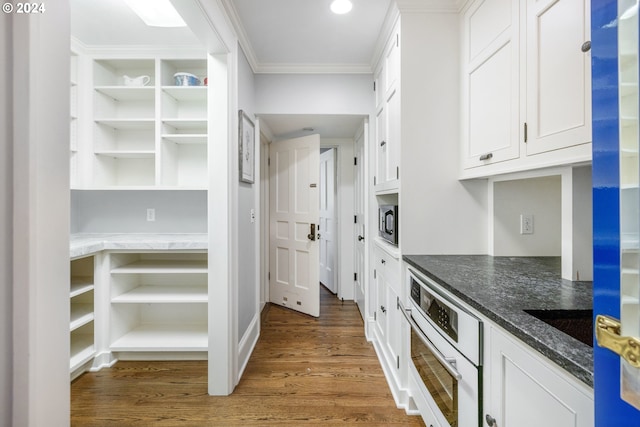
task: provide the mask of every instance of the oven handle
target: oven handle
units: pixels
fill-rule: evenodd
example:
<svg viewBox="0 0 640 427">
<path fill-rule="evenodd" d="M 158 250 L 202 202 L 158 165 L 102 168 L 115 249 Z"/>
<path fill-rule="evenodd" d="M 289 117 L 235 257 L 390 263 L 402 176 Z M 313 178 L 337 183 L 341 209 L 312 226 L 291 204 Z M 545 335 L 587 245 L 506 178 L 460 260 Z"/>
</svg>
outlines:
<svg viewBox="0 0 640 427">
<path fill-rule="evenodd" d="M 412 318 L 411 309 L 406 309 L 401 302 L 399 297 L 397 297 L 397 308 L 399 309 L 414 331 L 423 343 L 427 347 L 443 366 L 455 379 L 459 381 L 462 379 L 462 375 L 457 370 L 455 365 L 456 359 L 445 357 L 431 342 L 424 334 L 422 331 Z"/>
</svg>

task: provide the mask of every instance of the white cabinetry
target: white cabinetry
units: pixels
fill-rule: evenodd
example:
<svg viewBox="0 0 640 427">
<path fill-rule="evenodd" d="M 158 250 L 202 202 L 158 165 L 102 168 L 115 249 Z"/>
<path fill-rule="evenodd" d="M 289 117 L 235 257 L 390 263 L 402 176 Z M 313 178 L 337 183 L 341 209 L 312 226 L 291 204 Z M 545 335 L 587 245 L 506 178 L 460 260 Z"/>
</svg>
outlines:
<svg viewBox="0 0 640 427">
<path fill-rule="evenodd" d="M 175 86 L 174 73 L 187 72 L 204 79 L 207 73 L 207 58 L 191 59 L 169 59 L 156 57 L 139 59 L 94 58 L 92 70 L 92 109 L 93 123 L 89 138 L 92 149 L 88 167 L 81 169 L 90 171 L 77 184 L 77 188 L 206 188 L 207 176 L 207 86 Z M 141 78 L 141 83 L 137 85 L 126 84 L 129 78 Z"/>
<path fill-rule="evenodd" d="M 538 426 L 577 427 L 590 427 L 594 426 L 593 401 L 593 392 L 577 380 L 571 378 L 557 367 L 537 356 L 533 351 L 501 331 L 495 325 L 489 328 L 490 338 L 486 340 L 485 381 L 485 389 L 486 393 L 484 413 L 495 420 L 494 426 L 507 426 L 530 427 Z"/>
<path fill-rule="evenodd" d="M 172 356 L 171 352 L 201 352 L 200 357 L 205 358 L 208 347 L 207 320 L 207 254 L 199 252 L 174 252 L 168 253 L 154 252 L 152 253 L 111 253 L 109 257 L 110 273 L 110 350 L 118 353 L 121 359 L 137 357 L 132 353 L 164 352 L 156 358 L 181 358 L 186 356 Z"/>
<path fill-rule="evenodd" d="M 397 189 L 399 185 L 400 163 L 399 165 L 400 151 L 400 33 L 398 25 L 388 41 L 383 59 L 376 74 L 375 88 L 376 94 L 376 137 L 374 183 L 376 191 L 386 191 Z"/>
<path fill-rule="evenodd" d="M 94 273 L 94 257 L 88 257 L 71 260 L 70 269 L 71 274 L 70 281 L 70 372 L 71 380 L 84 372 L 96 353 L 95 338 L 94 292 L 95 288 Z"/>
<path fill-rule="evenodd" d="M 375 300 L 374 314 L 375 322 L 376 346 L 386 373 L 394 376 L 393 386 L 399 384 L 401 337 L 401 330 L 400 313 L 397 307 L 397 299 L 401 283 L 400 261 L 395 255 L 387 251 L 385 242 L 376 243 L 374 248 L 372 261 L 374 282 Z"/>
<path fill-rule="evenodd" d="M 462 15 L 463 94 L 461 152 L 462 178 L 467 178 L 589 161 L 591 136 L 590 55 L 582 51 L 582 44 L 590 38 L 589 2 L 584 0 L 537 1 L 499 0 L 473 0 Z"/>
</svg>

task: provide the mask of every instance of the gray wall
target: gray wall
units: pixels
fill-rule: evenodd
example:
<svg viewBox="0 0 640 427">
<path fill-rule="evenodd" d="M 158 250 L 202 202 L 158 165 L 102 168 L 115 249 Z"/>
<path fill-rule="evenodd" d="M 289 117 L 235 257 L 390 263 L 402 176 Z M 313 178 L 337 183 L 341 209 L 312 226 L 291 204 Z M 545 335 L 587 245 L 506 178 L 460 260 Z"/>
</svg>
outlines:
<svg viewBox="0 0 640 427">
<path fill-rule="evenodd" d="M 254 184 L 240 182 L 238 190 L 238 207 L 237 211 L 238 237 L 238 251 L 237 255 L 238 277 L 238 340 L 242 339 L 256 313 L 259 283 L 256 282 L 258 266 L 256 252 L 260 240 L 257 234 L 259 219 L 259 209 L 256 205 L 256 197 L 260 187 L 258 169 L 259 163 L 259 140 L 256 140 L 255 151 L 256 179 Z M 252 120 L 254 119 L 254 75 L 242 50 L 238 48 L 238 107 L 247 113 Z M 252 223 L 250 217 L 251 209 L 255 210 L 256 220 Z"/>
<path fill-rule="evenodd" d="M 12 25 L 8 14 L 0 14 L 0 21 L 0 188 L 0 349 L 0 414 L 0 425 L 7 426 L 11 425 L 12 415 L 11 399 L 12 393 L 12 356 L 13 352 L 12 337 L 12 264 L 13 260 L 12 253 L 12 172 L 12 121 L 11 69 L 12 63 L 11 57 Z"/>
<path fill-rule="evenodd" d="M 71 229 L 73 233 L 207 233 L 207 192 L 198 190 L 188 191 L 152 191 L 98 190 L 92 191 L 78 190 L 71 193 Z M 152 222 L 146 220 L 146 214 L 147 208 L 155 208 L 156 220 Z"/>
</svg>

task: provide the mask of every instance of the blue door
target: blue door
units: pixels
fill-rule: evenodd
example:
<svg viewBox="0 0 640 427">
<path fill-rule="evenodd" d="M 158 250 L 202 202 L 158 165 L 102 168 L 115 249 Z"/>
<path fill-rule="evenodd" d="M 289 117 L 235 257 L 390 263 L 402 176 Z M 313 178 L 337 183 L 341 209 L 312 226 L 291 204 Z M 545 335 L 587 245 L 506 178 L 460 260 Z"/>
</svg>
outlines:
<svg viewBox="0 0 640 427">
<path fill-rule="evenodd" d="M 640 226 L 639 175 L 638 100 L 638 0 L 592 0 L 592 51 L 593 140 L 594 300 L 594 313 L 622 320 L 618 336 L 640 337 L 640 278 L 640 253 L 638 241 Z M 597 427 L 640 427 L 640 369 L 632 366 L 610 349 L 594 345 L 594 366 L 595 418 Z"/>
</svg>

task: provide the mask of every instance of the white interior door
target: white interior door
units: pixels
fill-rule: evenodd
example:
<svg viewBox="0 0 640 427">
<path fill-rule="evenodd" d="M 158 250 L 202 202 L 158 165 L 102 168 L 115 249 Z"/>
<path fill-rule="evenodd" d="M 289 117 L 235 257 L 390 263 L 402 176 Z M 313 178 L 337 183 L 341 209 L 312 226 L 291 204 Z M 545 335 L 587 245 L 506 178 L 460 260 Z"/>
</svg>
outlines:
<svg viewBox="0 0 640 427">
<path fill-rule="evenodd" d="M 333 293 L 336 293 L 335 245 L 335 230 L 336 226 L 335 199 L 336 194 L 335 177 L 335 149 L 332 148 L 320 154 L 320 187 L 319 222 L 319 232 L 320 260 L 319 267 L 320 283 Z"/>
<path fill-rule="evenodd" d="M 319 153 L 320 139 L 318 134 L 304 137 L 274 142 L 270 146 L 270 271 L 270 302 L 317 317 L 319 316 L 319 246 L 317 238 L 317 226 L 319 222 L 319 195 L 318 191 L 319 175 Z"/>
<path fill-rule="evenodd" d="M 364 133 L 357 138 L 355 145 L 355 181 L 354 185 L 355 193 L 354 210 L 355 208 L 355 225 L 356 229 L 354 246 L 355 248 L 355 300 L 364 320 L 365 306 L 365 291 L 364 287 L 365 261 L 365 230 L 364 225 L 365 221 L 364 216 L 365 209 L 364 170 Z"/>
</svg>

